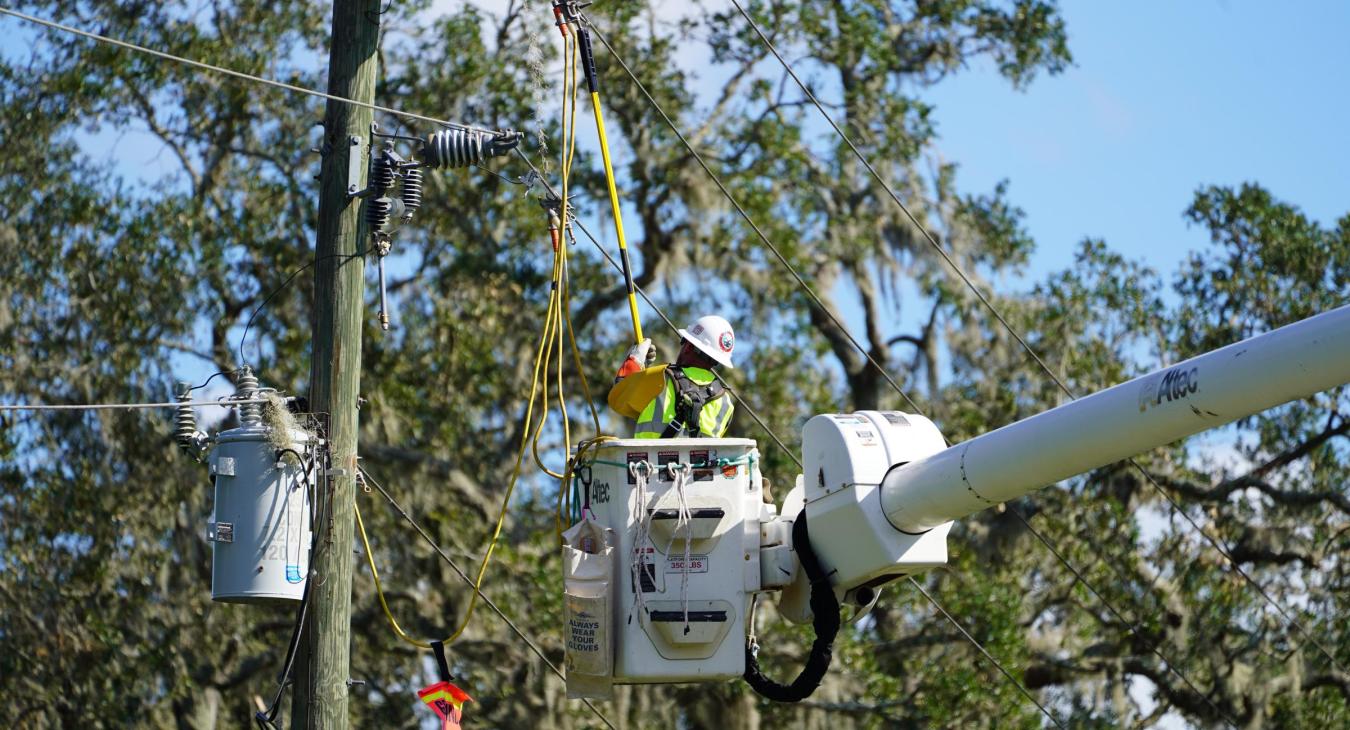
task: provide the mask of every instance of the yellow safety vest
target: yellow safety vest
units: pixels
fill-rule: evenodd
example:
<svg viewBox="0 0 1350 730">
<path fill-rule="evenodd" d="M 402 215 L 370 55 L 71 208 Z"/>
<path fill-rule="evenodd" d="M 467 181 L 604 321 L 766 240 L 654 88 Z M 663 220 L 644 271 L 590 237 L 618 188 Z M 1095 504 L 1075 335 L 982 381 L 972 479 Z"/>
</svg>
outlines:
<svg viewBox="0 0 1350 730">
<path fill-rule="evenodd" d="M 634 438 L 660 438 L 668 426 L 676 417 L 676 406 L 675 385 L 671 376 L 666 375 L 664 388 L 646 406 L 638 417 Z M 699 412 L 698 435 L 704 437 L 719 438 L 723 436 L 731 420 L 734 407 L 729 393 L 724 393 L 706 403 Z M 715 381 L 715 376 L 710 370 L 693 367 L 683 367 L 683 373 L 696 385 L 708 385 Z M 686 424 L 687 430 L 693 424 Z"/>
</svg>

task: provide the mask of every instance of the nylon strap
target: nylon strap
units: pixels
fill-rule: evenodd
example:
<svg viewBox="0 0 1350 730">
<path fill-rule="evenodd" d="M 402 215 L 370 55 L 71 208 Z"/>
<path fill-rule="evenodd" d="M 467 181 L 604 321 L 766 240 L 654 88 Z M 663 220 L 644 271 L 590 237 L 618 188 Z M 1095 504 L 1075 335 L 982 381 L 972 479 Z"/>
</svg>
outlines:
<svg viewBox="0 0 1350 730">
<path fill-rule="evenodd" d="M 431 642 L 431 647 L 435 657 L 438 667 L 441 681 L 448 682 L 452 680 L 447 659 L 446 657 L 444 643 L 438 640 Z"/>
</svg>

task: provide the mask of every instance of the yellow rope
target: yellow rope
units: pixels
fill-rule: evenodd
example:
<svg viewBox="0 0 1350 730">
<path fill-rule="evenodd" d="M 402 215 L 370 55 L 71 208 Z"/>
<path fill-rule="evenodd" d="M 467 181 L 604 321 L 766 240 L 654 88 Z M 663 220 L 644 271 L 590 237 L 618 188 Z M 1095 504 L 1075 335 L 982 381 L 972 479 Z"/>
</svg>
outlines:
<svg viewBox="0 0 1350 730">
<path fill-rule="evenodd" d="M 374 582 L 378 598 L 386 618 L 397 636 L 404 641 L 414 646 L 425 649 L 432 649 L 431 644 L 414 638 L 407 634 L 400 626 L 390 610 L 386 599 L 374 560 L 373 555 L 358 505 L 354 505 L 356 524 L 366 554 L 367 560 Z"/>
<path fill-rule="evenodd" d="M 597 436 L 578 445 L 578 457 L 583 456 L 597 444 L 615 437 L 599 435 L 600 422 L 583 369 L 571 319 L 566 275 L 568 212 L 564 202 L 560 215 L 560 227 L 553 262 L 550 293 L 543 326 L 535 351 L 530 390 L 522 423 L 521 441 L 493 531 L 473 583 L 474 589 L 464 616 L 452 634 L 441 642 L 447 644 L 461 636 L 470 622 L 477 605 L 486 572 L 501 535 L 512 495 L 519 480 L 527 451 L 532 452 L 535 461 L 546 474 L 561 480 L 558 531 L 562 532 L 561 514 L 568 488 L 569 475 L 577 459 L 569 459 L 563 474 L 553 471 L 543 464 L 538 452 L 538 442 L 548 419 L 550 368 L 554 366 L 553 353 L 557 353 L 556 372 L 557 400 L 563 421 L 564 453 L 571 452 L 571 434 L 564 390 L 562 370 L 565 359 L 564 326 L 596 428 Z M 564 110 L 564 141 L 562 175 L 563 200 L 566 201 L 571 168 L 576 156 L 577 49 L 570 33 L 565 39 L 565 66 L 563 90 Z M 389 623 L 399 638 L 419 648 L 430 649 L 432 644 L 411 637 L 400 627 L 389 608 L 376 567 L 366 531 L 358 507 L 356 520 L 380 603 Z M 537 425 L 533 419 L 537 395 L 541 411 Z"/>
</svg>

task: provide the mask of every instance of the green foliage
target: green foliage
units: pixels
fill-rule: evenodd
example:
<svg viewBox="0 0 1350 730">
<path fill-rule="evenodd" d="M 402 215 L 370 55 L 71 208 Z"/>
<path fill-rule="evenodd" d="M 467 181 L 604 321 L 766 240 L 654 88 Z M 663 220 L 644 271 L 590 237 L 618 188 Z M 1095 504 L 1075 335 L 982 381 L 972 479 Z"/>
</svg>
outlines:
<svg viewBox="0 0 1350 730">
<path fill-rule="evenodd" d="M 673 22 L 668 4 L 620 3 L 591 7 L 598 26 L 772 241 L 822 298 L 806 298 L 607 53 L 598 58 L 639 282 L 677 323 L 713 308 L 731 313 L 747 355 L 730 378 L 750 407 L 738 409 L 733 430 L 758 439 L 778 499 L 793 482 L 801 422 L 815 412 L 907 406 L 829 318 L 836 314 L 954 442 L 1061 403 L 1065 397 L 959 280 L 841 142 L 829 134 L 737 14 L 692 7 Z M 0 133 L 17 152 L 0 163 L 0 245 L 11 268 L 0 283 L 0 400 L 64 403 L 166 400 L 172 379 L 239 365 L 242 327 L 264 299 L 313 257 L 319 103 L 61 35 L 27 30 L 0 58 Z M 973 193 L 959 186 L 956 166 L 934 162 L 932 110 L 915 94 L 974 63 L 992 63 L 1017 87 L 1071 63 L 1065 24 L 1051 1 L 809 1 L 748 4 L 884 178 L 1061 380 L 1079 393 L 1341 304 L 1349 294 L 1350 214 L 1328 228 L 1258 186 L 1201 189 L 1185 216 L 1214 239 L 1176 274 L 1169 299 L 1157 272 L 1087 240 L 1070 266 L 1016 294 L 998 292 L 1035 248 L 1008 184 Z M 5 727 L 242 727 L 272 695 L 292 617 L 287 610 L 210 603 L 209 482 L 174 446 L 164 412 L 26 414 L 0 422 L 0 693 Z M 951 567 L 916 578 L 997 660 L 1070 727 L 1147 726 L 1169 711 L 1196 725 L 1340 726 L 1348 717 L 1346 678 L 1288 625 L 1131 469 L 1115 465 L 1013 504 L 1089 582 L 1090 591 L 1007 511 L 986 511 L 953 531 Z M 396 328 L 385 334 L 368 318 L 363 354 L 361 453 L 368 468 L 466 571 L 481 556 L 519 442 L 531 353 L 544 316 L 551 251 L 535 191 L 472 169 L 432 174 L 416 223 L 399 231 L 389 276 Z M 1349 546 L 1344 392 L 1333 392 L 1247 420 L 1203 445 L 1180 445 L 1140 457 L 1143 466 L 1341 661 L 1350 654 L 1344 561 Z M 770 706 L 740 684 L 626 688 L 602 711 L 627 727 L 1040 727 L 1044 717 L 905 580 L 889 586 L 874 613 L 843 631 L 827 683 L 802 706 Z M 547 5 L 512 5 L 505 14 L 419 2 L 391 4 L 384 25 L 379 103 L 435 116 L 527 131 L 524 150 L 541 164 L 557 155 L 559 100 Z M 296 0 L 263 4 L 29 2 L 36 13 L 193 58 L 320 89 L 328 31 L 325 5 Z M 481 607 L 452 660 L 471 695 L 470 721 L 484 727 L 595 727 L 595 719 L 492 612 Z M 531 471 L 516 498 L 485 591 L 555 664 L 561 663 L 553 481 Z M 394 614 L 415 635 L 440 636 L 456 625 L 469 595 L 458 575 L 373 494 L 358 494 Z M 355 727 L 415 727 L 425 716 L 411 692 L 432 679 L 428 658 L 388 632 L 363 563 L 354 590 L 352 716 Z M 255 316 L 242 356 L 268 383 L 299 394 L 307 387 L 312 277 L 302 272 Z M 582 237 L 570 259 L 574 312 L 587 374 L 601 388 L 624 348 L 627 314 L 616 275 Z M 796 672 L 810 637 L 762 608 L 765 669 L 783 679 Z M 580 159 L 575 206 L 588 217 L 608 214 L 595 160 Z M 579 380 L 565 368 L 573 434 L 589 433 Z M 159 170 L 135 171 L 118 139 L 159 149 Z M 686 60 L 693 51 L 713 59 L 726 82 L 716 89 Z M 427 134 L 408 120 L 381 116 L 382 129 Z M 649 320 L 664 355 L 674 353 L 674 335 Z M 752 407 L 785 443 L 780 449 L 749 416 Z M 558 466 L 562 445 L 549 433 L 543 458 Z M 512 157 L 490 166 L 513 177 L 526 169 Z M 548 69 L 529 67 L 542 48 Z"/>
</svg>

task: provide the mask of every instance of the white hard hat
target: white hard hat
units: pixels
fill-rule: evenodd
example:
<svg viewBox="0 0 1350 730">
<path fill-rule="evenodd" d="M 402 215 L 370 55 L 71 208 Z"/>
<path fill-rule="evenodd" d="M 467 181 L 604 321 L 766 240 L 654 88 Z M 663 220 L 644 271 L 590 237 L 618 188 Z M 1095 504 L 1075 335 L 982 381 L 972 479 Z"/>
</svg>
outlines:
<svg viewBox="0 0 1350 730">
<path fill-rule="evenodd" d="M 732 358 L 735 342 L 734 332 L 729 322 L 722 317 L 715 315 L 702 316 L 688 328 L 678 330 L 681 337 L 717 363 L 728 368 L 733 368 Z"/>
</svg>

